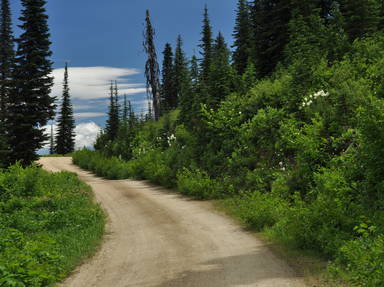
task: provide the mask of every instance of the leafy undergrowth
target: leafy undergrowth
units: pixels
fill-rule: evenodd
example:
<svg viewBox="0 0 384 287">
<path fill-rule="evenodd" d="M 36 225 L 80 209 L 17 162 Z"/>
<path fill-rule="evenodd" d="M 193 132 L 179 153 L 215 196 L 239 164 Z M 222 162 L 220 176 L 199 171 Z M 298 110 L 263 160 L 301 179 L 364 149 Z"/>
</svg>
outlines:
<svg viewBox="0 0 384 287">
<path fill-rule="evenodd" d="M 239 220 L 248 228 L 254 231 L 261 232 L 278 247 L 283 249 L 282 253 L 289 261 L 298 254 L 309 254 L 313 256 L 291 261 L 292 265 L 301 265 L 309 260 L 315 263 L 297 268 L 300 272 L 308 272 L 309 277 L 314 276 L 325 282 L 323 286 L 345 286 L 343 282 L 347 282 L 354 286 L 375 287 L 384 285 L 384 242 L 380 228 L 362 214 L 360 208 L 355 206 L 344 193 L 343 182 L 336 172 L 329 173 L 325 171 L 318 179 L 318 186 L 339 186 L 340 194 L 323 192 L 313 199 L 310 203 L 303 201 L 299 194 L 289 199 L 282 197 L 279 192 L 264 193 L 255 191 L 251 192 L 227 192 L 234 187 L 227 182 L 235 182 L 234 178 L 226 178 L 220 181 L 213 179 L 202 170 L 185 168 L 178 171 L 171 181 L 174 188 L 180 193 L 200 199 L 219 199 L 220 208 Z M 74 163 L 85 169 L 90 170 L 104 177 L 115 179 L 133 178 L 142 179 L 147 179 L 169 187 L 168 177 L 170 173 L 159 165 L 153 157 L 143 158 L 125 162 L 117 158 L 107 158 L 97 151 L 82 150 L 75 153 L 73 158 Z M 158 166 L 157 174 L 151 175 L 152 166 Z M 152 165 L 148 163 L 153 158 Z M 227 193 L 222 196 L 225 189 Z"/>
<path fill-rule="evenodd" d="M 36 167 L 22 168 L 16 165 L 0 172 L 0 287 L 37 287 L 50 286 L 66 277 L 79 263 L 96 250 L 104 231 L 104 214 L 100 207 L 92 201 L 92 195 L 90 187 L 79 181 L 74 173 L 65 172 L 50 174 Z"/>
</svg>

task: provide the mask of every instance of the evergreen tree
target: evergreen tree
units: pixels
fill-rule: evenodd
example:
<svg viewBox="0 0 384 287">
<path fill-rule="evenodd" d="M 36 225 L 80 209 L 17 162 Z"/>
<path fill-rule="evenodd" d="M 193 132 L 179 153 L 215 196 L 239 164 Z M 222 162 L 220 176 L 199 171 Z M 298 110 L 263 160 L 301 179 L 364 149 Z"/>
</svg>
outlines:
<svg viewBox="0 0 384 287">
<path fill-rule="evenodd" d="M 54 154 L 55 152 L 55 142 L 54 144 L 55 140 L 54 137 L 53 124 L 51 124 L 50 139 L 50 149 L 49 151 L 50 155 Z"/>
<path fill-rule="evenodd" d="M 145 72 L 147 88 L 147 93 L 152 103 L 154 115 L 155 120 L 158 121 L 160 116 L 160 85 L 159 74 L 160 76 L 159 66 L 157 60 L 157 56 L 155 47 L 154 38 L 155 33 L 151 23 L 149 11 L 148 9 L 146 12 L 146 23 L 144 35 L 144 40 L 143 45 L 148 57 L 145 67 Z"/>
<path fill-rule="evenodd" d="M 184 96 L 184 94 L 188 88 L 189 81 L 188 74 L 188 65 L 185 54 L 183 50 L 183 44 L 181 36 L 179 35 L 177 39 L 176 49 L 175 50 L 174 73 L 174 84 L 175 92 L 177 97 L 177 101 L 181 101 Z"/>
<path fill-rule="evenodd" d="M 118 96 L 116 87 L 116 83 L 114 86 L 113 81 L 111 81 L 110 90 L 110 103 L 109 107 L 108 118 L 106 124 L 106 133 L 107 139 L 112 141 L 117 137 L 119 129 L 119 108 L 117 102 L 118 104 Z"/>
<path fill-rule="evenodd" d="M 14 41 L 12 31 L 11 16 L 9 4 L 9 0 L 2 0 L 0 9 L 0 80 L 0 167 L 5 166 L 7 162 L 9 151 L 6 128 L 6 107 L 9 99 L 11 88 L 12 72 L 14 64 Z"/>
<path fill-rule="evenodd" d="M 201 49 L 202 60 L 201 61 L 201 75 L 203 82 L 207 82 L 209 77 L 209 73 L 211 65 L 212 57 L 212 28 L 210 24 L 210 22 L 207 5 L 206 7 L 205 5 L 203 19 L 202 36 L 201 43 L 199 46 Z"/>
<path fill-rule="evenodd" d="M 65 154 L 72 153 L 74 150 L 75 140 L 74 142 L 75 133 L 74 135 L 75 122 L 73 116 L 73 110 L 70 98 L 68 79 L 68 66 L 66 62 L 65 67 L 63 87 L 63 95 L 61 108 L 58 120 L 58 130 L 56 138 L 56 144 L 55 149 L 56 153 L 61 154 Z"/>
<path fill-rule="evenodd" d="M 380 8 L 380 12 L 379 17 L 380 20 L 378 28 L 381 32 L 382 31 L 384 30 L 384 1 L 382 0 L 378 0 L 379 2 L 378 4 Z"/>
<path fill-rule="evenodd" d="M 192 83 L 195 87 L 197 85 L 199 78 L 199 68 L 197 56 L 193 55 L 190 62 L 190 74 Z"/>
<path fill-rule="evenodd" d="M 190 72 L 188 65 L 188 61 L 183 50 L 183 44 L 181 36 L 179 34 L 177 41 L 175 52 L 174 74 L 175 88 L 178 98 L 178 104 L 180 108 L 179 120 L 186 125 L 190 125 L 192 120 L 193 116 L 197 116 L 196 110 L 196 106 L 201 103 L 195 103 L 194 100 L 197 96 L 196 94 L 198 93 L 197 89 L 193 89 L 193 85 L 197 84 L 198 70 L 198 64 L 197 59 L 194 55 L 192 64 L 194 71 L 191 71 L 194 75 L 195 79 L 195 83 L 192 83 L 192 76 L 193 76 Z"/>
<path fill-rule="evenodd" d="M 166 111 L 173 109 L 177 107 L 177 95 L 175 91 L 174 82 L 174 76 L 173 55 L 172 46 L 168 43 L 166 43 L 163 53 L 164 56 L 162 68 L 162 109 Z"/>
<path fill-rule="evenodd" d="M 12 72 L 14 64 L 14 41 L 12 32 L 11 13 L 10 14 L 9 0 L 2 0 L 0 10 L 1 15 L 0 22 L 0 125 L 4 127 L 5 120 L 5 116 L 6 112 L 5 110 L 8 100 L 11 86 Z"/>
<path fill-rule="evenodd" d="M 249 59 L 251 55 L 251 27 L 249 6 L 246 0 L 239 0 L 238 3 L 236 22 L 233 35 L 234 39 L 234 46 L 235 50 L 233 53 L 233 62 L 235 67 L 237 71 L 240 75 L 244 73 L 247 67 Z"/>
<path fill-rule="evenodd" d="M 253 41 L 253 56 L 257 72 L 260 77 L 264 77 L 269 75 L 274 71 L 276 66 L 283 58 L 284 53 L 283 52 L 289 40 L 289 24 L 291 17 L 291 0 L 254 0 L 252 7 L 252 11 L 251 15 L 252 19 Z"/>
<path fill-rule="evenodd" d="M 209 95 L 208 104 L 212 107 L 216 107 L 232 90 L 233 85 L 232 84 L 233 75 L 232 70 L 230 63 L 230 52 L 224 39 L 223 35 L 219 33 L 215 41 L 213 48 L 213 54 L 211 68 L 209 78 Z"/>
<path fill-rule="evenodd" d="M 36 151 L 41 148 L 48 138 L 40 127 L 46 125 L 48 120 L 53 118 L 55 109 L 54 100 L 50 95 L 53 79 L 51 75 L 52 69 L 52 64 L 49 58 L 52 54 L 50 50 L 49 31 L 45 6 L 46 0 L 22 0 L 23 9 L 20 19 L 22 23 L 20 27 L 23 31 L 20 37 L 17 41 L 18 45 L 16 56 L 16 64 L 14 73 L 15 89 L 10 97 L 8 130 L 9 134 L 9 141 L 12 152 L 11 157 L 12 162 L 20 160 L 23 165 L 28 165 L 38 158 Z"/>
<path fill-rule="evenodd" d="M 345 20 L 345 30 L 349 36 L 350 40 L 353 41 L 357 38 L 365 37 L 365 35 L 374 33 L 378 29 L 380 22 L 380 8 L 381 8 L 376 0 L 340 0 L 340 4 L 341 10 Z"/>
<path fill-rule="evenodd" d="M 128 123 L 129 113 L 130 101 L 127 101 L 127 97 L 125 93 L 124 96 L 124 101 L 123 108 L 122 121 L 124 124 Z M 129 107 L 128 105 L 129 102 Z"/>
</svg>

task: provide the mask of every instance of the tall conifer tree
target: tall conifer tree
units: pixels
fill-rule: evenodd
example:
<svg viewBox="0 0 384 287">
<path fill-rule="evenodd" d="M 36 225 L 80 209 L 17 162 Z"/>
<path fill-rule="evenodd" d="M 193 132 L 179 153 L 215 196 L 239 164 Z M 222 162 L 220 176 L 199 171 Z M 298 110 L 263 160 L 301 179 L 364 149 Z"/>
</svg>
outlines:
<svg viewBox="0 0 384 287">
<path fill-rule="evenodd" d="M 349 36 L 350 40 L 353 41 L 357 38 L 361 38 L 368 34 L 376 32 L 379 27 L 380 21 L 380 6 L 378 2 L 374 0 L 340 0 L 341 5 L 340 5 L 342 14 L 343 14 L 345 22 L 345 30 Z"/>
<path fill-rule="evenodd" d="M 5 108 L 8 101 L 11 86 L 12 72 L 14 65 L 14 40 L 12 30 L 11 15 L 9 3 L 9 0 L 1 0 L 0 14 L 1 12 L 0 19 L 0 125 L 4 125 L 5 115 Z"/>
<path fill-rule="evenodd" d="M 50 135 L 50 147 L 49 151 L 50 155 L 54 154 L 55 152 L 55 141 L 54 137 L 53 124 L 51 124 Z"/>
<path fill-rule="evenodd" d="M 210 74 L 209 81 L 209 98 L 208 103 L 211 107 L 215 107 L 231 92 L 232 88 L 232 69 L 230 63 L 230 52 L 223 36 L 220 32 L 215 41 L 213 48 L 213 54 Z"/>
<path fill-rule="evenodd" d="M 110 103 L 109 108 L 108 117 L 106 125 L 106 133 L 108 140 L 113 140 L 117 137 L 119 129 L 119 108 L 117 104 L 118 102 L 117 96 L 118 97 L 116 89 L 116 84 L 114 85 L 113 81 L 111 81 L 110 90 Z"/>
<path fill-rule="evenodd" d="M 174 74 L 173 53 L 171 45 L 172 44 L 166 43 L 163 53 L 164 59 L 163 57 L 162 74 L 162 109 L 167 111 L 173 109 L 177 107 L 177 95 L 175 91 L 174 82 Z"/>
<path fill-rule="evenodd" d="M 11 89 L 12 73 L 14 65 L 14 41 L 12 31 L 11 15 L 9 3 L 9 0 L 2 0 L 0 10 L 0 81 L 0 167 L 5 165 L 7 162 L 7 157 L 9 153 L 9 149 L 6 128 L 6 109 L 9 99 Z"/>
<path fill-rule="evenodd" d="M 258 76 L 264 77 L 270 75 L 274 70 L 278 62 L 280 62 L 283 58 L 283 52 L 289 40 L 289 23 L 291 19 L 291 0 L 254 0 L 252 7 L 253 45 L 253 52 Z"/>
<path fill-rule="evenodd" d="M 160 106 L 160 79 L 159 81 L 160 73 L 159 66 L 157 61 L 157 57 L 155 45 L 154 40 L 155 32 L 152 25 L 150 17 L 149 10 L 146 10 L 146 20 L 144 35 L 144 40 L 143 44 L 145 51 L 147 54 L 147 59 L 145 67 L 145 72 L 147 88 L 147 93 L 152 103 L 154 116 L 155 120 L 158 121 L 160 116 L 161 107 Z"/>
<path fill-rule="evenodd" d="M 239 0 L 238 3 L 237 13 L 236 20 L 236 24 L 234 30 L 233 36 L 235 40 L 233 46 L 235 49 L 233 53 L 233 62 L 236 69 L 240 75 L 244 73 L 247 67 L 251 53 L 251 26 L 249 6 L 246 0 Z"/>
<path fill-rule="evenodd" d="M 22 0 L 21 3 L 23 7 L 20 27 L 23 31 L 18 40 L 18 49 L 16 55 L 16 64 L 14 73 L 15 89 L 10 97 L 8 130 L 9 134 L 9 141 L 12 152 L 11 155 L 11 161 L 20 160 L 23 165 L 28 165 L 38 158 L 36 151 L 42 147 L 49 137 L 45 135 L 41 127 L 47 124 L 48 120 L 53 118 L 55 109 L 54 100 L 50 95 L 53 79 L 51 75 L 52 69 L 52 63 L 49 59 L 51 55 L 50 47 L 49 32 L 45 7 L 46 0 Z"/>
<path fill-rule="evenodd" d="M 201 43 L 199 46 L 201 49 L 202 60 L 201 61 L 201 75 L 202 79 L 206 84 L 207 82 L 209 77 L 209 73 L 211 65 L 212 57 L 212 28 L 210 22 L 207 5 L 204 9 L 203 19 L 202 36 Z"/>
<path fill-rule="evenodd" d="M 56 138 L 56 144 L 55 149 L 56 153 L 61 154 L 65 154 L 72 153 L 74 150 L 75 140 L 74 142 L 75 133 L 74 135 L 75 122 L 73 116 L 73 110 L 70 98 L 68 78 L 68 66 L 66 62 L 65 66 L 63 86 L 63 93 L 61 109 L 59 114 L 58 123 L 58 130 Z"/>
<path fill-rule="evenodd" d="M 188 72 L 188 65 L 187 60 L 185 54 L 183 50 L 183 44 L 182 37 L 179 35 L 177 38 L 177 42 L 175 51 L 174 72 L 174 83 L 177 99 L 177 101 L 181 100 L 182 96 L 183 98 L 186 91 L 189 83 Z"/>
</svg>

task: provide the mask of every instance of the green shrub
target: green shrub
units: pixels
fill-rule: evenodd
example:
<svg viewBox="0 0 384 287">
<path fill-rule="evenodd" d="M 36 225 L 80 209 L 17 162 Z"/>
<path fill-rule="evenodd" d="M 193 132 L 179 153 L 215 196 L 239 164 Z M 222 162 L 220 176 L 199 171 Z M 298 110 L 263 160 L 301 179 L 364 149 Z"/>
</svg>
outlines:
<svg viewBox="0 0 384 287">
<path fill-rule="evenodd" d="M 186 169 L 186 168 L 177 174 L 177 185 L 178 191 L 184 194 L 200 199 L 208 199 L 219 198 L 223 196 L 222 187 L 220 183 L 216 180 L 210 178 L 207 173 L 201 170 L 197 169 Z"/>
<path fill-rule="evenodd" d="M 332 273 L 345 278 L 355 286 L 373 287 L 378 286 L 384 286 L 384 236 L 382 235 L 375 237 L 362 237 L 358 239 L 349 241 L 341 247 L 338 256 L 336 263 L 330 266 L 330 269 Z"/>
<path fill-rule="evenodd" d="M 257 231 L 262 231 L 266 227 L 270 227 L 272 226 L 282 219 L 288 206 L 287 202 L 272 194 L 266 194 L 259 192 L 251 192 L 249 193 L 243 193 L 239 196 L 223 200 L 222 204 L 230 213 L 243 222 L 249 227 Z"/>
</svg>

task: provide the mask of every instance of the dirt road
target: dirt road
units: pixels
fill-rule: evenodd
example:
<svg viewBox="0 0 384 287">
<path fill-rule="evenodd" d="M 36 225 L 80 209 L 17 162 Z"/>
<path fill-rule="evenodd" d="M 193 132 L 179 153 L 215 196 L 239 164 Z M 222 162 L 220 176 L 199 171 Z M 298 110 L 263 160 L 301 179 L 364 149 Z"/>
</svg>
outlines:
<svg viewBox="0 0 384 287">
<path fill-rule="evenodd" d="M 262 242 L 244 231 L 230 220 L 214 211 L 208 203 L 194 201 L 149 185 L 142 182 L 128 180 L 114 181 L 101 179 L 72 165 L 71 158 L 42 158 L 41 162 L 47 170 L 56 171 L 66 170 L 76 172 L 82 180 L 91 185 L 97 198 L 110 217 L 105 241 L 100 251 L 94 257 L 77 269 L 74 273 L 62 286 L 67 287 L 126 287 L 130 286 L 177 287 L 239 287 L 247 286 L 270 287 L 305 287 L 301 279 L 296 277 L 289 267 L 273 255 Z"/>
</svg>

